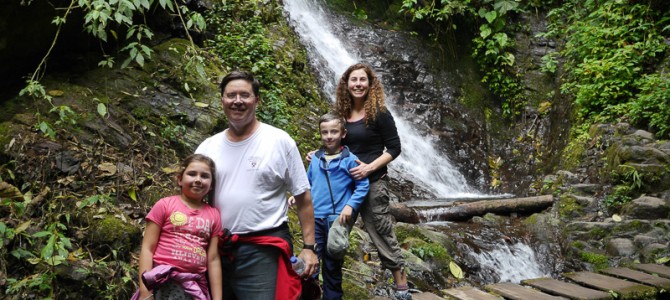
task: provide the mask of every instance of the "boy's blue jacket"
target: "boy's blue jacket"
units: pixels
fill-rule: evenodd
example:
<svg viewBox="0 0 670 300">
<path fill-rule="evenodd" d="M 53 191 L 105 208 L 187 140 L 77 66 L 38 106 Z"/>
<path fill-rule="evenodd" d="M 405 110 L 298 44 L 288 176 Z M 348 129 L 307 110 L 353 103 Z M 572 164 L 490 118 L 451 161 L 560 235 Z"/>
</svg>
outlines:
<svg viewBox="0 0 670 300">
<path fill-rule="evenodd" d="M 358 158 L 349 151 L 348 147 L 344 146 L 343 147 L 340 157 L 333 159 L 328 165 L 328 176 L 332 190 L 333 198 L 332 202 L 326 175 L 326 161 L 324 155 L 326 150 L 320 149 L 314 154 L 307 171 L 307 175 L 311 186 L 311 194 L 314 207 L 314 218 L 327 218 L 328 215 L 341 213 L 345 205 L 349 205 L 357 212 L 368 193 L 369 189 L 369 181 L 367 178 L 360 180 L 354 180 L 348 169 L 355 168 L 359 164 L 355 162 Z M 336 204 L 333 210 L 333 202 Z"/>
</svg>

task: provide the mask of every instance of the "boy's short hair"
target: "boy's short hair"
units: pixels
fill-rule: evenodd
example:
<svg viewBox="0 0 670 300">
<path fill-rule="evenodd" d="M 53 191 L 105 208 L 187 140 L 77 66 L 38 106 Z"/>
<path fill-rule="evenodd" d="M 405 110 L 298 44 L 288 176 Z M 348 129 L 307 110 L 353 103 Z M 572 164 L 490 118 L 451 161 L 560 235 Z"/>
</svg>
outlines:
<svg viewBox="0 0 670 300">
<path fill-rule="evenodd" d="M 340 128 L 343 132 L 345 129 L 345 121 L 343 117 L 338 114 L 334 112 L 328 112 L 320 117 L 319 121 L 319 125 L 320 127 L 321 123 L 328 122 L 335 120 L 339 121 L 340 125 Z"/>
</svg>

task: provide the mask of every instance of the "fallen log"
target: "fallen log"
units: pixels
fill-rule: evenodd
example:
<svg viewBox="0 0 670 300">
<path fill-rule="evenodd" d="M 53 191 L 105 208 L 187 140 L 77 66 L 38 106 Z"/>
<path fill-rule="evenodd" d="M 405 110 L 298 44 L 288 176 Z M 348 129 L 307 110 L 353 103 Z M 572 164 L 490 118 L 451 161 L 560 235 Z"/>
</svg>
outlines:
<svg viewBox="0 0 670 300">
<path fill-rule="evenodd" d="M 435 206 L 426 206 L 422 207 L 414 206 L 410 208 L 415 210 L 422 221 L 460 221 L 467 220 L 475 216 L 482 216 L 488 213 L 503 215 L 507 215 L 512 213 L 525 214 L 530 214 L 535 212 L 539 212 L 549 207 L 553 204 L 553 195 L 542 195 L 542 196 L 518 198 L 496 199 L 482 200 L 470 202 L 453 202 L 447 205 Z M 400 221 L 415 223 L 416 219 L 406 211 L 407 207 L 401 210 L 400 206 L 404 206 L 404 204 L 395 204 L 391 211 L 399 222 Z M 398 217 L 394 214 L 401 212 Z"/>
</svg>

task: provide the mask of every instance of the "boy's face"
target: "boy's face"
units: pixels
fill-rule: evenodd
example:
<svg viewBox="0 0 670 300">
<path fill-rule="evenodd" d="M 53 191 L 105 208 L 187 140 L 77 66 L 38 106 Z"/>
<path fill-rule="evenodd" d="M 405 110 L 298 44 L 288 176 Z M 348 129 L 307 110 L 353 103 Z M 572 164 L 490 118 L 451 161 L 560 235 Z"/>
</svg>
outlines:
<svg viewBox="0 0 670 300">
<path fill-rule="evenodd" d="M 334 154 L 340 151 L 341 141 L 346 135 L 346 130 L 342 128 L 341 123 L 337 120 L 332 120 L 327 122 L 323 122 L 319 124 L 321 140 L 325 149 L 327 154 Z"/>
</svg>

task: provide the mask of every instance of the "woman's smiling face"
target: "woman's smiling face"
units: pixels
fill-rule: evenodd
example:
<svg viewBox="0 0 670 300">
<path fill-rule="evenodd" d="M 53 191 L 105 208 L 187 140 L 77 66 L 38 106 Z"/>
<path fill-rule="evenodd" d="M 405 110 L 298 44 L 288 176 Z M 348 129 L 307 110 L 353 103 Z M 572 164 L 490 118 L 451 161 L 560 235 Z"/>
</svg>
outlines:
<svg viewBox="0 0 670 300">
<path fill-rule="evenodd" d="M 348 79 L 348 90 L 353 99 L 364 99 L 367 95 L 369 86 L 369 82 L 367 74 L 364 69 L 359 69 L 351 72 Z"/>
</svg>

